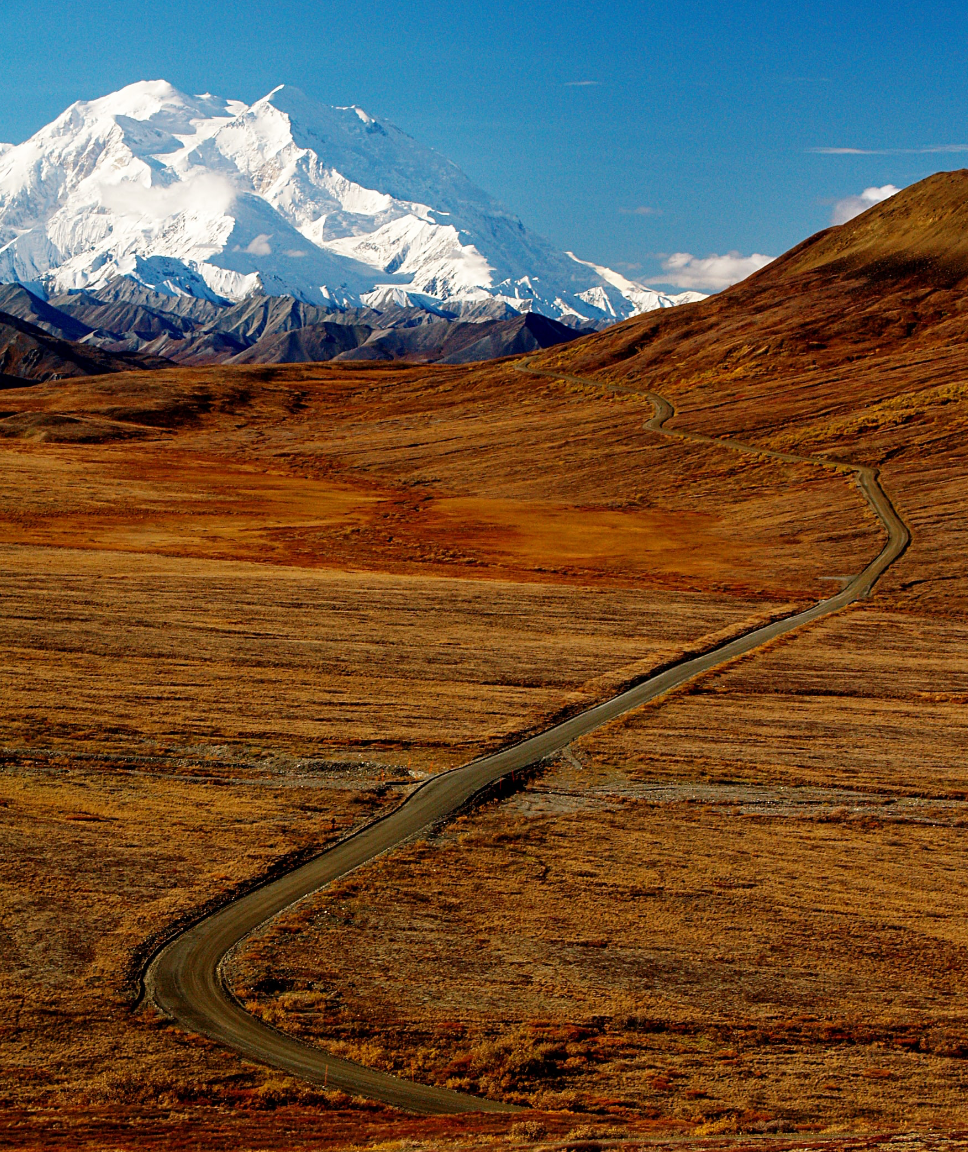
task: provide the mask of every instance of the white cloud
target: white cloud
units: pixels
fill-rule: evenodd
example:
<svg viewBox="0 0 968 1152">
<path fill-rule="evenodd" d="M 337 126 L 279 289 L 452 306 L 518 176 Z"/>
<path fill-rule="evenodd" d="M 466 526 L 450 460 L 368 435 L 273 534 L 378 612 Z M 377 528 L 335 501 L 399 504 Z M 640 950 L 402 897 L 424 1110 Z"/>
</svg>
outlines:
<svg viewBox="0 0 968 1152">
<path fill-rule="evenodd" d="M 646 205 L 642 205 L 632 208 L 620 208 L 619 211 L 621 214 L 645 216 L 658 216 L 663 214 L 661 209 L 657 209 Z"/>
<path fill-rule="evenodd" d="M 259 234 L 254 238 L 244 250 L 245 253 L 256 256 L 268 256 L 273 252 L 269 242 L 270 238 L 270 234 Z"/>
<path fill-rule="evenodd" d="M 601 82 L 593 80 L 575 80 L 577 81 L 564 82 L 563 86 L 580 87 L 601 86 Z"/>
<path fill-rule="evenodd" d="M 949 144 L 919 148 L 862 149 L 854 147 L 816 147 L 807 149 L 808 154 L 829 155 L 838 156 L 843 155 L 876 156 L 919 155 L 938 154 L 954 154 L 968 152 L 968 144 Z"/>
<path fill-rule="evenodd" d="M 301 258 L 305 257 L 309 254 L 306 250 L 296 249 L 285 250 L 285 256 L 292 258 Z"/>
<path fill-rule="evenodd" d="M 881 187 L 868 187 L 858 195 L 846 197 L 835 202 L 832 209 L 831 224 L 836 225 L 844 224 L 874 205 L 880 203 L 901 191 L 891 183 Z"/>
<path fill-rule="evenodd" d="M 118 215 L 140 218 L 149 217 L 157 220 L 184 213 L 196 212 L 204 205 L 204 215 L 220 215 L 227 211 L 236 197 L 236 189 L 232 182 L 219 174 L 203 172 L 168 185 L 145 185 L 127 180 L 112 184 L 102 184 L 98 189 L 100 202 L 107 208 Z"/>
<path fill-rule="evenodd" d="M 720 290 L 746 278 L 771 262 L 775 258 L 756 253 L 744 257 L 736 250 L 723 255 L 713 254 L 703 259 L 684 252 L 674 253 L 662 262 L 662 268 L 667 274 L 665 282 L 684 289 L 707 290 Z"/>
</svg>

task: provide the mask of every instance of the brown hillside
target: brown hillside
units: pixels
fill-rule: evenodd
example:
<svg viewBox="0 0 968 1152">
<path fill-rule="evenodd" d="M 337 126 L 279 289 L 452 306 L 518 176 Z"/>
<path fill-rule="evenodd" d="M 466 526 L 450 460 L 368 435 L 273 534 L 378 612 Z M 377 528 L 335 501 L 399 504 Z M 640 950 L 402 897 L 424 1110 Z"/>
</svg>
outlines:
<svg viewBox="0 0 968 1152">
<path fill-rule="evenodd" d="M 912 546 L 868 602 L 819 622 L 577 742 L 570 759 L 512 798 L 306 902 L 241 948 L 231 978 L 251 1009 L 276 1025 L 381 1067 L 547 1107 L 625 1108 L 701 1134 L 942 1130 L 962 1124 L 968 1028 L 959 981 L 968 948 L 963 886 L 968 765 L 965 754 L 968 451 L 968 362 L 961 294 L 968 172 L 935 176 L 843 227 L 815 236 L 748 281 L 705 303 L 645 317 L 534 358 L 534 366 L 595 375 L 623 399 L 655 388 L 677 405 L 672 426 L 798 452 L 873 462 L 913 530 Z M 686 463 L 695 442 L 666 440 L 671 456 L 638 462 L 651 493 L 673 457 L 684 467 L 682 504 L 699 508 L 727 489 L 719 476 L 712 490 Z M 747 536 L 751 518 L 738 510 L 729 519 L 737 539 Z M 733 458 L 739 476 L 756 467 L 753 456 Z"/>
<path fill-rule="evenodd" d="M 698 304 L 648 314 L 582 340 L 559 355 L 577 372 L 609 369 L 613 377 L 647 376 L 657 385 L 669 380 L 694 379 L 713 369 L 751 378 L 796 367 L 827 366 L 865 355 L 962 342 L 968 330 L 964 284 L 968 276 L 968 169 L 933 175 L 845 224 L 816 234 L 746 280 L 719 295 Z"/>
<path fill-rule="evenodd" d="M 962 1128 L 967 1084 L 968 839 L 968 526 L 968 363 L 958 264 L 968 176 L 958 172 L 930 179 L 845 226 L 819 234 L 745 283 L 703 304 L 654 315 L 537 355 L 534 363 L 587 378 L 524 375 L 511 363 L 445 366 L 317 364 L 179 369 L 47 382 L 0 392 L 0 566 L 7 605 L 0 633 L 0 899 L 9 910 L 0 939 L 0 1145 L 23 1148 L 203 1148 L 392 1147 L 596 1147 L 664 1133 L 748 1149 L 750 1135 L 778 1138 L 770 1147 L 866 1148 L 892 1131 L 938 1133 L 905 1149 L 950 1147 L 939 1133 Z M 226 975 L 251 1010 L 283 1028 L 378 1067 L 551 1110 L 496 1119 L 479 1142 L 467 1122 L 414 1121 L 311 1087 L 184 1033 L 131 999 L 139 961 L 158 934 L 297 852 L 314 851 L 431 773 L 588 704 L 690 650 L 836 590 L 880 548 L 884 536 L 849 475 L 650 430 L 652 387 L 676 403 L 672 427 L 874 464 L 912 530 L 912 545 L 867 601 L 789 635 L 588 736 L 526 787 L 300 904 L 243 943 Z"/>
<path fill-rule="evenodd" d="M 744 282 L 708 301 L 641 318 L 541 356 L 535 364 L 595 376 L 633 391 L 660 390 L 678 409 L 672 426 L 719 436 L 728 435 L 786 451 L 828 455 L 881 466 L 882 477 L 914 531 L 914 544 L 879 588 L 907 606 L 932 604 L 932 611 L 962 614 L 968 610 L 968 533 L 963 512 L 968 486 L 968 303 L 965 298 L 968 209 L 968 170 L 934 175 L 842 226 L 818 234 Z"/>
</svg>

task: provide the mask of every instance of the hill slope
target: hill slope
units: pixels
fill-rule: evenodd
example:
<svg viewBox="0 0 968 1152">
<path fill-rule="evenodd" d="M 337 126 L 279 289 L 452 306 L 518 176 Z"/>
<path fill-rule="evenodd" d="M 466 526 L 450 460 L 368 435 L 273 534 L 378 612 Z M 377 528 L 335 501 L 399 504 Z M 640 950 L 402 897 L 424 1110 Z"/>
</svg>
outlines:
<svg viewBox="0 0 968 1152">
<path fill-rule="evenodd" d="M 533 1119 L 560 1146 L 589 1146 L 605 1132 L 747 1149 L 755 1134 L 814 1145 L 838 1131 L 866 1149 L 892 1130 L 933 1134 L 908 1148 L 945 1148 L 937 1132 L 963 1125 L 968 932 L 966 877 L 968 642 L 968 351 L 955 262 L 932 263 L 928 232 L 959 227 L 964 177 L 905 192 L 906 216 L 875 215 L 813 239 L 756 280 L 714 301 L 536 354 L 550 375 L 525 375 L 514 364 L 217 366 L 64 381 L 6 392 L 0 426 L 5 611 L 0 622 L 6 689 L 0 696 L 8 905 L 22 909 L 1 938 L 11 1144 L 49 1150 L 52 1131 L 93 1149 L 118 1146 L 281 1147 L 322 1125 L 315 1147 L 356 1144 L 378 1116 L 176 1035 L 126 1000 L 150 931 L 252 882 L 292 850 L 312 851 L 399 796 L 398 785 L 527 734 L 560 709 L 584 706 L 678 657 L 833 592 L 880 548 L 881 530 L 843 470 L 676 436 L 676 428 L 737 435 L 757 445 L 872 461 L 914 532 L 912 546 L 871 599 L 732 664 L 573 745 L 572 756 L 515 793 L 302 903 L 243 945 L 225 976 L 252 1012 L 366 1062 L 551 1108 Z M 453 1129 L 401 1130 L 395 1116 L 378 1137 L 441 1146 Z M 645 393 L 657 384 L 678 409 L 661 433 Z M 561 378 L 583 361 L 626 391 Z M 437 320 L 401 310 L 422 340 Z"/>
<path fill-rule="evenodd" d="M 659 390 L 676 404 L 678 426 L 717 435 L 729 434 L 773 448 L 839 457 L 880 466 L 885 482 L 916 532 L 912 546 L 883 585 L 905 603 L 948 614 L 968 614 L 968 527 L 963 513 L 968 487 L 968 169 L 931 176 L 844 225 L 817 234 L 741 284 L 709 300 L 660 317 L 642 317 L 541 356 L 546 367 L 586 374 L 636 391 Z"/>
<path fill-rule="evenodd" d="M 816 234 L 743 282 L 706 301 L 673 312 L 636 318 L 583 342 L 569 353 L 568 362 L 577 370 L 607 369 L 613 378 L 646 376 L 657 384 L 726 370 L 740 377 L 770 375 L 797 367 L 834 365 L 860 356 L 963 340 L 968 326 L 964 302 L 968 265 L 968 170 L 936 174 L 874 207 L 848 223 Z"/>
<path fill-rule="evenodd" d="M 137 354 L 111 354 L 94 347 L 58 338 L 38 327 L 11 315 L 0 312 L 0 373 L 4 378 L 4 386 L 9 387 L 25 381 L 45 381 L 130 371 L 134 369 L 150 369 L 170 366 L 170 362 L 161 358 Z"/>
</svg>

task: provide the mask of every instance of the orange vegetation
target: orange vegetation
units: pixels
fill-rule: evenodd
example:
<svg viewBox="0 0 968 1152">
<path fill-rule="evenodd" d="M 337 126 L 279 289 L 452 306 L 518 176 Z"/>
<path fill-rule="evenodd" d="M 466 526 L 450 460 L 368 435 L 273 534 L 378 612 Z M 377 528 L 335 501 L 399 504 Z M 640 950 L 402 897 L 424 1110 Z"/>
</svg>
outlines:
<svg viewBox="0 0 968 1152">
<path fill-rule="evenodd" d="M 426 1080 L 550 1108 L 566 1107 L 666 1121 L 700 1133 L 845 1130 L 959 1125 L 967 1082 L 968 1020 L 961 1006 L 968 941 L 968 881 L 961 866 L 968 805 L 871 806 L 855 813 L 851 799 L 828 788 L 811 794 L 732 788 L 651 787 L 590 766 L 579 772 L 568 763 L 507 803 L 458 821 L 447 835 L 403 851 L 284 915 L 243 949 L 232 968 L 237 994 L 270 1022 L 372 1064 Z"/>
<path fill-rule="evenodd" d="M 839 230 L 822 235 L 711 302 L 638 319 L 535 359 L 535 367 L 589 375 L 630 395 L 656 388 L 676 403 L 676 426 L 780 449 L 874 463 L 913 531 L 913 544 L 866 604 L 788 637 L 580 741 L 583 774 L 545 780 L 520 799 L 473 818 L 460 833 L 384 862 L 270 928 L 238 961 L 237 985 L 261 1014 L 378 1063 L 514 1099 L 562 1101 L 691 1124 L 697 1132 L 958 1126 L 968 1032 L 957 983 L 968 941 L 960 891 L 968 782 L 963 715 L 968 693 L 965 644 L 968 465 L 961 243 L 968 173 L 932 178 Z M 761 475 L 756 457 L 733 457 L 734 476 L 695 465 L 694 445 L 664 441 L 690 475 L 684 493 L 703 511 L 712 492 Z M 951 256 L 929 229 L 925 220 L 946 226 Z M 751 500 L 731 522 L 741 532 L 751 521 Z M 287 987 L 273 991 L 258 983 L 268 973 Z M 672 476 L 655 455 L 651 476 Z"/>
<path fill-rule="evenodd" d="M 644 317 L 541 355 L 535 365 L 596 378 L 583 384 L 521 374 L 510 363 L 446 368 L 297 366 L 128 373 L 4 390 L 0 426 L 3 701 L 3 1125 L 9 1147 L 324 1147 L 401 1138 L 452 1147 L 570 1137 L 574 1145 L 644 1132 L 723 1133 L 956 1127 L 961 1113 L 968 1025 L 958 1005 L 964 958 L 964 634 L 968 597 L 968 418 L 963 299 L 965 173 L 935 177 L 805 245 L 713 301 Z M 389 857 L 277 922 L 238 955 L 233 978 L 255 1012 L 364 1060 L 556 1110 L 538 1117 L 413 1123 L 284 1080 L 132 1011 L 132 975 L 151 940 L 293 851 L 310 851 L 394 797 L 415 778 L 596 700 L 689 647 L 830 592 L 877 551 L 884 536 L 848 477 L 652 433 L 645 391 L 658 388 L 678 407 L 670 426 L 875 464 L 913 531 L 912 546 L 866 604 L 788 638 L 590 736 L 545 780 L 433 841 Z"/>
<path fill-rule="evenodd" d="M 670 443 L 643 428 L 653 409 L 647 401 L 523 375 L 511 368 L 358 370 L 302 365 L 285 368 L 182 370 L 34 386 L 4 401 L 43 420 L 0 453 L 6 495 L 1 540 L 324 567 L 613 584 L 811 594 L 823 590 L 816 577 L 864 563 L 879 534 L 845 479 L 808 466 L 793 469 L 765 461 L 745 466 L 726 450 Z M 96 444 L 62 441 L 63 413 L 96 420 Z M 142 440 L 115 439 L 117 428 L 143 431 Z"/>
</svg>

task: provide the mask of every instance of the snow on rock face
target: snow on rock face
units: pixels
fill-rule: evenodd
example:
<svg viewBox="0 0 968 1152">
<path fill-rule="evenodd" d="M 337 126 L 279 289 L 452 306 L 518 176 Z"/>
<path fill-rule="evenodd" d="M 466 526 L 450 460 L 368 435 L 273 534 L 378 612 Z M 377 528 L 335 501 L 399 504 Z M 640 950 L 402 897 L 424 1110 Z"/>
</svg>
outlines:
<svg viewBox="0 0 968 1152">
<path fill-rule="evenodd" d="M 122 275 L 165 293 L 240 300 L 256 290 L 334 306 L 352 305 L 394 292 L 440 303 L 489 300 L 518 310 L 578 319 L 611 320 L 702 297 L 695 293 L 668 296 L 554 248 L 473 183 L 453 163 L 357 107 L 326 108 L 291 87 L 279 87 L 251 106 L 209 95 L 187 96 L 163 81 L 136 83 L 100 99 L 77 103 L 20 146 L 0 145 L 0 281 L 39 284 L 49 292 L 100 287 Z"/>
</svg>

